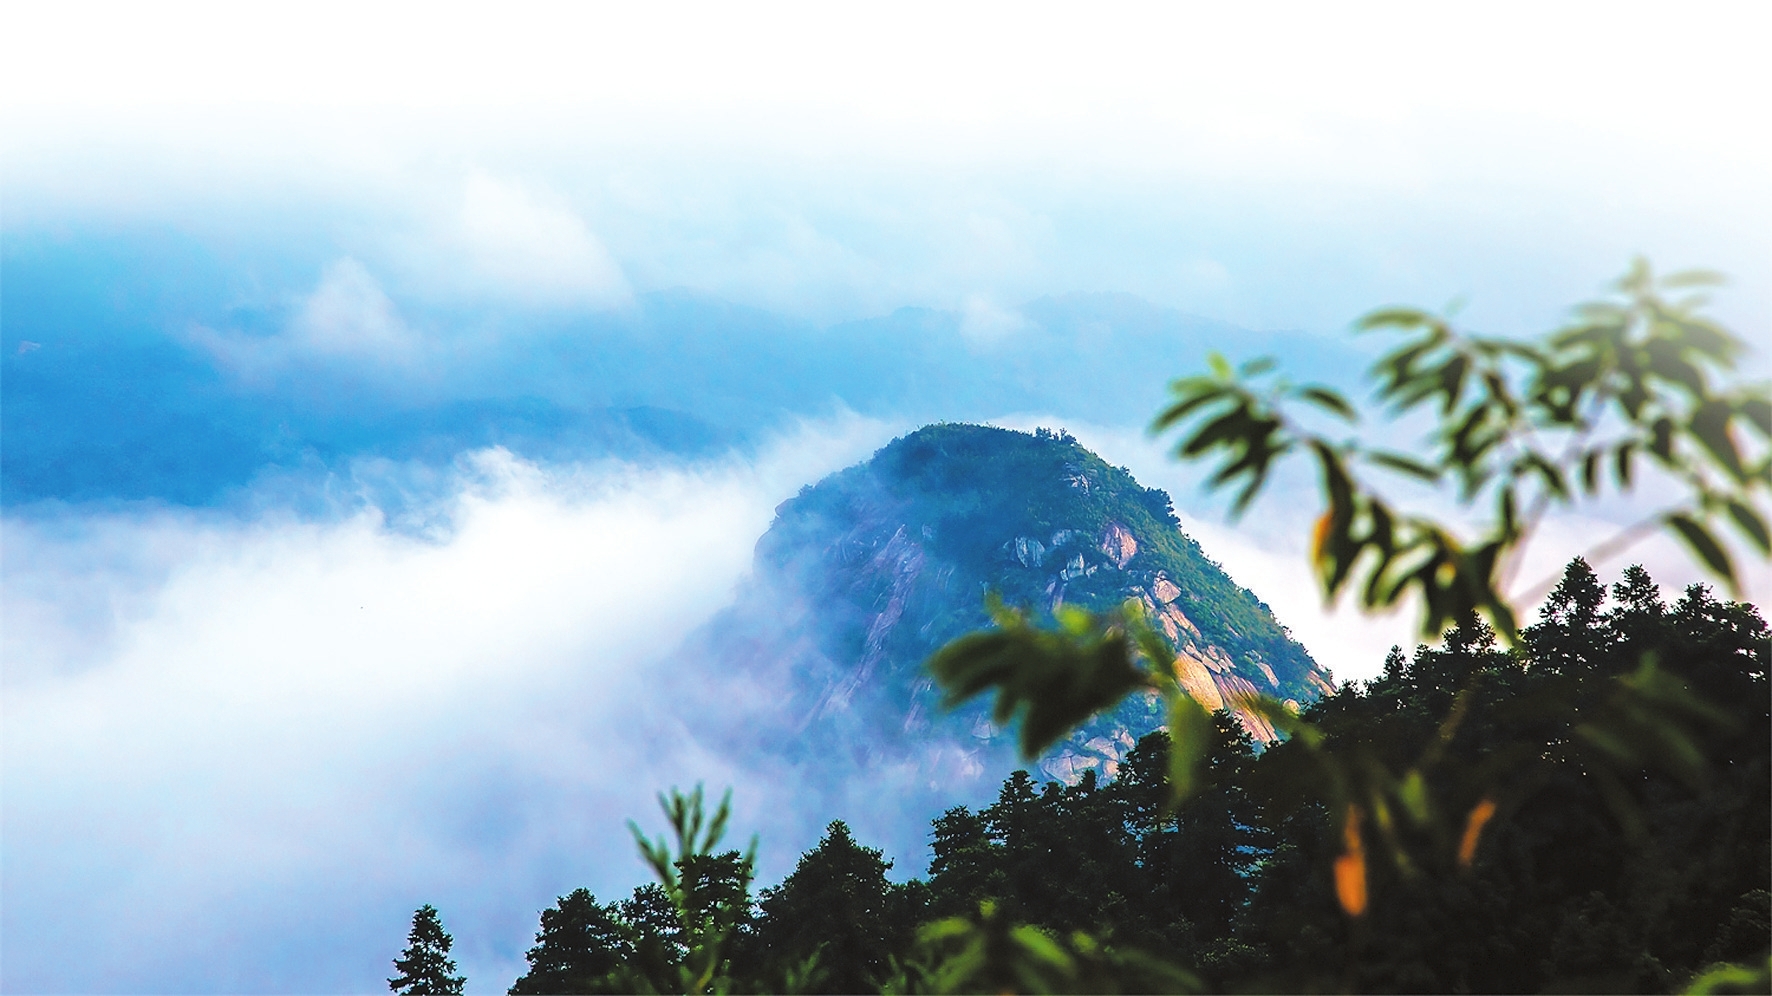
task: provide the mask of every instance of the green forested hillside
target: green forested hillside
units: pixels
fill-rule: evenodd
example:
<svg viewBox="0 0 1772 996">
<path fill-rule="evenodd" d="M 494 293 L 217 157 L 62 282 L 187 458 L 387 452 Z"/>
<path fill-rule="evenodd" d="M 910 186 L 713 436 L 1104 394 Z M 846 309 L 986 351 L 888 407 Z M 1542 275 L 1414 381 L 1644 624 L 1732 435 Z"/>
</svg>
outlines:
<svg viewBox="0 0 1772 996">
<path fill-rule="evenodd" d="M 1718 601 L 1697 585 L 1670 606 L 1644 571 L 1632 567 L 1609 591 L 1583 561 L 1573 562 L 1519 651 L 1504 651 L 1480 622 L 1448 633 L 1441 647 L 1392 652 L 1380 677 L 1319 700 L 1306 713 L 1337 750 L 1363 747 L 1398 765 L 1439 741 L 1432 797 L 1461 807 L 1506 771 L 1496 816 L 1446 866 L 1382 860 L 1375 844 L 1367 914 L 1350 920 L 1338 905 L 1332 859 L 1344 843 L 1303 751 L 1292 741 L 1258 753 L 1249 736 L 1222 711 L 1214 722 L 1206 788 L 1176 812 L 1165 809 L 1166 734 L 1144 736 L 1111 782 L 1087 772 L 1072 786 L 1013 773 L 990 806 L 951 809 L 933 822 L 927 875 L 899 885 L 886 878 L 889 864 L 838 821 L 786 880 L 744 901 L 723 983 L 739 991 L 1163 991 L 1185 986 L 1217 991 L 1622 992 L 1677 990 L 1712 963 L 1763 958 L 1772 935 L 1768 887 L 1772 874 L 1772 699 L 1768 693 L 1769 629 L 1753 605 Z M 601 904 L 581 890 L 544 914 L 530 973 L 511 991 L 624 991 L 667 966 L 679 927 L 658 913 L 657 886 L 643 886 L 624 902 Z M 1616 706 L 1617 679 L 1635 674 L 1649 659 L 1690 693 L 1698 756 L 1680 762 L 1652 757 L 1615 779 L 1595 766 L 1574 733 Z M 734 895 L 739 854 L 731 852 L 684 869 L 725 885 L 706 894 Z M 1398 823 L 1373 834 L 1423 832 Z"/>
</svg>

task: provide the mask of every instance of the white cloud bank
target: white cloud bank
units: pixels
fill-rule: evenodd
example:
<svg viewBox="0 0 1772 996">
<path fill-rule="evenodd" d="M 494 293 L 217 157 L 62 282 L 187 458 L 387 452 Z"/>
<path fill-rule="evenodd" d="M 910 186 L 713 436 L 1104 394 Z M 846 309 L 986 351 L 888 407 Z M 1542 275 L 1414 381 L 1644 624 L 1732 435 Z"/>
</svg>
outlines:
<svg viewBox="0 0 1772 996">
<path fill-rule="evenodd" d="M 316 288 L 300 302 L 284 327 L 273 335 L 253 335 L 232 329 L 190 328 L 185 335 L 191 342 L 212 355 L 219 366 L 248 383 L 261 383 L 291 369 L 321 366 L 360 374 L 407 376 L 421 372 L 429 361 L 435 360 L 436 342 L 428 341 L 407 323 L 375 277 L 355 258 L 343 257 L 323 266 Z"/>
<path fill-rule="evenodd" d="M 394 231 L 369 246 L 400 274 L 402 284 L 434 301 L 499 305 L 523 308 L 603 310 L 629 305 L 633 297 L 624 271 L 578 211 L 545 184 L 498 177 L 477 168 L 443 181 L 423 196 L 405 195 L 401 200 L 410 216 L 388 226 Z"/>
<path fill-rule="evenodd" d="M 190 512 L 70 513 L 5 520 L 4 977 L 5 991 L 373 991 L 380 988 L 414 907 L 435 902 L 460 941 L 457 954 L 478 988 L 503 988 L 517 972 L 538 909 L 580 884 L 612 898 L 645 879 L 622 825 L 629 816 L 655 823 L 653 792 L 671 784 L 737 785 L 742 828 L 790 826 L 793 791 L 699 752 L 672 706 L 647 692 L 678 638 L 725 604 L 776 504 L 800 484 L 862 457 L 890 434 L 878 424 L 852 421 L 805 430 L 750 464 L 646 470 L 614 465 L 545 472 L 494 449 L 463 463 L 446 539 L 428 542 L 387 531 L 374 510 L 338 522 L 230 521 Z"/>
<path fill-rule="evenodd" d="M 579 216 L 563 205 L 545 203 L 522 187 L 475 172 L 466 181 L 458 235 L 469 270 L 487 288 L 540 304 L 610 307 L 628 302 L 629 288 L 617 264 Z"/>
<path fill-rule="evenodd" d="M 1001 306 L 983 294 L 971 294 L 962 301 L 960 333 L 975 345 L 986 346 L 997 344 L 1011 339 L 1030 325 L 1027 319 L 1018 312 Z"/>
<path fill-rule="evenodd" d="M 395 306 L 369 272 L 354 259 L 344 258 L 326 266 L 317 289 L 304 303 L 290 330 L 290 338 L 304 350 L 341 359 L 366 358 L 395 362 L 408 361 L 417 350 L 417 336 L 397 314 Z"/>
<path fill-rule="evenodd" d="M 631 304 L 632 292 L 619 266 L 581 218 L 569 208 L 520 184 L 472 171 L 447 195 L 369 246 L 402 287 L 429 301 L 536 309 L 606 310 Z M 191 342 L 212 354 L 221 366 L 248 382 L 262 382 L 294 368 L 324 366 L 370 375 L 412 376 L 438 373 L 446 360 L 484 332 L 464 327 L 413 328 L 370 268 L 348 254 L 323 265 L 315 288 L 298 302 L 284 327 L 271 336 L 197 326 L 186 333 Z"/>
<path fill-rule="evenodd" d="M 633 294 L 619 266 L 581 218 L 570 209 L 523 186 L 474 171 L 460 183 L 457 203 L 430 204 L 422 216 L 369 248 L 384 259 L 380 267 L 395 274 L 397 284 L 425 300 L 519 308 L 606 310 L 630 305 Z M 271 336 L 198 326 L 186 331 L 187 339 L 211 354 L 222 367 L 251 384 L 306 367 L 325 367 L 369 377 L 421 378 L 438 374 L 465 348 L 471 349 L 485 330 L 449 325 L 416 330 L 368 267 L 348 254 L 323 265 L 316 287 L 297 304 L 285 325 Z M 522 335 L 520 324 L 499 334 Z"/>
</svg>

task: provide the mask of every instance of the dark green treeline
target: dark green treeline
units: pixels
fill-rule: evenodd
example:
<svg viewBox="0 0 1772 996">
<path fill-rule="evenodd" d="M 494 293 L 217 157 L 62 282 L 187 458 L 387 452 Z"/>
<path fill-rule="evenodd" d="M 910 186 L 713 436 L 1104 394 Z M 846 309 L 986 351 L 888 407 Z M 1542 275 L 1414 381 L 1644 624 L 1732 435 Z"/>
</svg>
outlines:
<svg viewBox="0 0 1772 996">
<path fill-rule="evenodd" d="M 1258 748 L 1225 713 L 1218 714 L 1205 788 L 1174 813 L 1164 812 L 1167 735 L 1145 736 L 1110 783 L 1038 784 L 1016 771 L 990 807 L 952 809 L 934 821 L 928 877 L 897 885 L 886 878 L 891 864 L 837 821 L 783 882 L 751 898 L 737 851 L 700 859 L 680 871 L 702 901 L 741 908 L 723 979 L 736 991 L 911 991 L 932 975 L 918 926 L 946 917 L 976 917 L 987 899 L 995 916 L 1036 927 L 1057 940 L 1083 932 L 1116 950 L 1143 952 L 1192 971 L 1209 990 L 1410 992 L 1673 991 L 1714 963 L 1764 958 L 1772 932 L 1767 909 L 1772 878 L 1772 700 L 1767 689 L 1768 627 L 1752 605 L 1721 602 L 1696 585 L 1670 606 L 1644 571 L 1632 567 L 1609 593 L 1584 562 L 1574 561 L 1520 650 L 1502 650 L 1488 628 L 1472 622 L 1408 656 L 1394 649 L 1380 677 L 1318 701 L 1310 714 L 1332 741 L 1360 745 L 1399 768 L 1436 738 L 1460 688 L 1475 689 L 1434 773 L 1436 799 L 1492 791 L 1503 769 L 1495 820 L 1479 838 L 1470 864 L 1434 868 L 1372 862 L 1369 911 L 1352 920 L 1339 908 L 1330 870 L 1343 843 L 1294 744 Z M 606 905 L 581 888 L 547 911 L 514 994 L 608 992 L 654 977 L 662 987 L 685 952 L 669 900 L 650 884 Z M 1648 659 L 1708 704 L 1697 764 L 1648 765 L 1629 779 L 1597 778 L 1571 746 L 1572 732 Z"/>
</svg>

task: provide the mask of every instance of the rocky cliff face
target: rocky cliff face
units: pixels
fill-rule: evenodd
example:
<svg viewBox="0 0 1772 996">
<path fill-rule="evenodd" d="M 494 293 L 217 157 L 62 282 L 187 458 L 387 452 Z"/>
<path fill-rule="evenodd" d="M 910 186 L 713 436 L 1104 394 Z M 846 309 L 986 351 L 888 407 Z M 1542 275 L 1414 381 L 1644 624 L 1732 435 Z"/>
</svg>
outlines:
<svg viewBox="0 0 1772 996">
<path fill-rule="evenodd" d="M 984 702 L 945 714 L 921 663 L 944 642 L 986 623 L 982 596 L 992 589 L 1009 602 L 1047 613 L 1064 603 L 1100 610 L 1137 598 L 1172 644 L 1174 674 L 1190 692 L 1213 708 L 1230 707 L 1258 741 L 1274 737 L 1272 727 L 1236 705 L 1239 693 L 1261 691 L 1301 703 L 1331 689 L 1329 677 L 1286 632 L 1261 600 L 1233 583 L 1178 527 L 1166 494 L 1139 486 L 1125 470 L 1111 467 L 1063 433 L 1024 433 L 972 425 L 935 425 L 895 440 L 867 462 L 821 481 L 780 506 L 773 526 L 758 544 L 754 580 L 735 607 L 704 630 L 698 644 L 730 673 L 765 668 L 788 689 L 785 707 L 793 718 L 777 749 L 809 757 L 850 757 L 863 765 L 917 758 L 931 781 L 999 767 L 1010 758 L 1010 734 L 991 725 Z M 1155 697 L 1134 697 L 1082 729 L 1036 764 L 1046 776 L 1072 783 L 1091 768 L 1111 778 L 1131 744 L 1163 721 Z"/>
</svg>

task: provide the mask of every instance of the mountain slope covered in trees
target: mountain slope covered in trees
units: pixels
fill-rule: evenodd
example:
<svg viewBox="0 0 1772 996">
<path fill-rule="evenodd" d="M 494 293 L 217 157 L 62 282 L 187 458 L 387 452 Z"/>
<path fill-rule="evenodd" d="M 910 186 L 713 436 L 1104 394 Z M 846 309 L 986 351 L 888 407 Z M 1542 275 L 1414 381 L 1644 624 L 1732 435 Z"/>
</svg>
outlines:
<svg viewBox="0 0 1772 996">
<path fill-rule="evenodd" d="M 1043 616 L 1062 604 L 1103 611 L 1135 599 L 1175 648 L 1174 669 L 1182 684 L 1211 708 L 1230 707 L 1259 742 L 1275 736 L 1267 721 L 1237 706 L 1238 695 L 1257 690 L 1303 704 L 1332 689 L 1329 678 L 1256 595 L 1240 587 L 1179 528 L 1166 493 L 1142 486 L 1061 431 L 1026 433 L 978 425 L 940 423 L 889 443 L 869 460 L 808 487 L 779 507 L 774 524 L 758 543 L 752 585 L 694 643 L 732 675 L 774 671 L 788 700 L 769 704 L 785 725 L 778 749 L 805 758 L 847 757 L 862 767 L 913 757 L 929 781 L 1009 771 L 1011 733 L 992 724 L 982 704 L 946 713 L 922 663 L 952 638 L 984 625 L 986 592 Z M 1164 722 L 1155 697 L 1136 696 L 1086 725 L 1036 763 L 1041 774 L 1074 785 L 1087 770 L 1112 778 L 1137 740 Z"/>
</svg>

